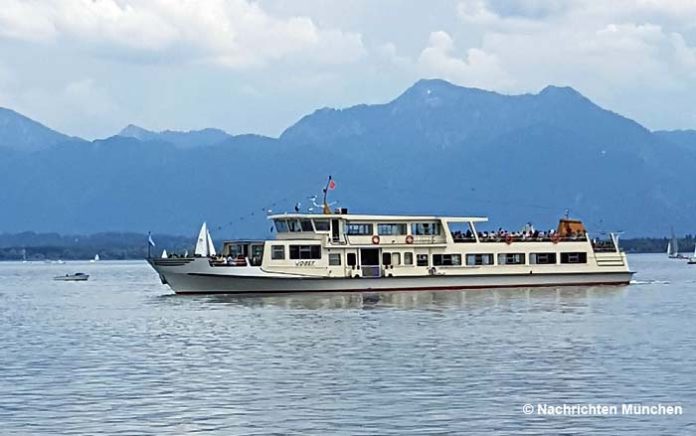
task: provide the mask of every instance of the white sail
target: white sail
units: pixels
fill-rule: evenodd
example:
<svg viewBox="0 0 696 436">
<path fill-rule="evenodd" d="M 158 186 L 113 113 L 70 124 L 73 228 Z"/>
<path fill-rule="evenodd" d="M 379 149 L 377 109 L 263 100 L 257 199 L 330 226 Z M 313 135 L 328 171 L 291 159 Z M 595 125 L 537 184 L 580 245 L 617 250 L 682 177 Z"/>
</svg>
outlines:
<svg viewBox="0 0 696 436">
<path fill-rule="evenodd" d="M 162 252 L 161 257 L 162 258 L 168 258 L 168 254 L 165 248 Z"/>
<path fill-rule="evenodd" d="M 667 250 L 667 254 L 669 257 L 672 253 L 671 246 L 671 242 L 672 241 L 668 242 Z"/>
<path fill-rule="evenodd" d="M 670 245 L 671 249 L 670 256 L 673 257 L 677 257 L 679 254 L 678 239 L 674 232 L 672 228 L 671 235 L 671 241 Z"/>
<path fill-rule="evenodd" d="M 199 233 L 198 238 L 194 252 L 195 255 L 206 257 L 208 256 L 207 233 L 207 224 L 208 223 L 204 222 L 201 228 Z"/>
<path fill-rule="evenodd" d="M 216 255 L 216 251 L 210 234 L 209 229 L 207 229 L 206 236 L 206 242 L 208 250 L 208 255 L 210 256 L 214 256 Z"/>
<path fill-rule="evenodd" d="M 99 254 L 96 254 L 94 258 L 95 263 L 96 261 L 100 261 L 100 258 Z"/>
</svg>

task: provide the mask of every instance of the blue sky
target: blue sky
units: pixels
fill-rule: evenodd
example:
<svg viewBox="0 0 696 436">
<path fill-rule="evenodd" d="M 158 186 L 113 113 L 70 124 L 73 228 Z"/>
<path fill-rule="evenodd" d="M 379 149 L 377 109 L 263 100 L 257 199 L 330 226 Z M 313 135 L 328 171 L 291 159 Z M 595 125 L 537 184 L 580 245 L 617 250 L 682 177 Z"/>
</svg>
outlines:
<svg viewBox="0 0 696 436">
<path fill-rule="evenodd" d="M 571 85 L 601 105 L 632 118 L 652 129 L 696 128 L 696 3 L 692 0 L 451 0 L 415 1 L 228 0 L 0 0 L 0 106 L 10 107 L 65 133 L 92 138 L 110 136 L 131 122 L 153 130 L 217 127 L 232 133 L 260 133 L 275 136 L 303 115 L 321 107 L 346 107 L 354 104 L 387 102 L 420 78 L 442 78 L 461 85 L 479 87 L 511 94 L 537 92 L 548 84 Z"/>
</svg>

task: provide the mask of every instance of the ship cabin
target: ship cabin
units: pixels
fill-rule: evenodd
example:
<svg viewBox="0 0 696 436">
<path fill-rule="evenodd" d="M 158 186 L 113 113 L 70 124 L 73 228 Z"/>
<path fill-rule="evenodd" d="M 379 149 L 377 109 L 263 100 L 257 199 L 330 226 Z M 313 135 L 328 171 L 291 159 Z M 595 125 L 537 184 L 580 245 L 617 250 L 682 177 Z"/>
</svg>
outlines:
<svg viewBox="0 0 696 436">
<path fill-rule="evenodd" d="M 268 272 L 330 277 L 381 277 L 412 276 L 432 274 L 460 274 L 480 272 L 484 269 L 497 266 L 511 273 L 531 273 L 554 265 L 562 269 L 575 270 L 601 266 L 616 266 L 625 264 L 625 256 L 619 251 L 617 238 L 613 236 L 609 241 L 591 241 L 581 220 L 560 219 L 557 228 L 544 232 L 539 232 L 529 225 L 520 231 L 482 230 L 488 220 L 483 217 L 398 216 L 349 214 L 344 209 L 332 214 L 284 214 L 271 216 L 277 236 L 274 240 L 226 241 L 221 252 L 223 259 L 211 260 L 211 265 L 224 266 L 257 266 Z"/>
</svg>

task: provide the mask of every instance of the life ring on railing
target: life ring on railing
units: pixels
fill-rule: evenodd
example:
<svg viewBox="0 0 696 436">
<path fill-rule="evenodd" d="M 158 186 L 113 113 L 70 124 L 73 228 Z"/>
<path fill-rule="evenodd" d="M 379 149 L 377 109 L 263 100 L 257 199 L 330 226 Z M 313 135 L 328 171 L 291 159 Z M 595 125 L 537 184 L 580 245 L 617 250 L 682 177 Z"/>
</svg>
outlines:
<svg viewBox="0 0 696 436">
<path fill-rule="evenodd" d="M 374 245 L 378 245 L 380 242 L 380 237 L 378 235 L 374 235 L 373 237 L 372 235 L 372 242 Z"/>
<path fill-rule="evenodd" d="M 508 235 L 506 235 L 505 239 L 505 243 L 509 245 L 510 244 L 511 244 L 513 240 L 512 241 L 512 237 L 509 233 Z"/>
<path fill-rule="evenodd" d="M 559 243 L 560 237 L 558 233 L 554 233 L 551 237 L 551 241 L 555 244 Z"/>
<path fill-rule="evenodd" d="M 405 242 L 408 244 L 413 244 L 414 240 L 413 236 L 411 235 L 407 235 L 405 239 Z"/>
</svg>

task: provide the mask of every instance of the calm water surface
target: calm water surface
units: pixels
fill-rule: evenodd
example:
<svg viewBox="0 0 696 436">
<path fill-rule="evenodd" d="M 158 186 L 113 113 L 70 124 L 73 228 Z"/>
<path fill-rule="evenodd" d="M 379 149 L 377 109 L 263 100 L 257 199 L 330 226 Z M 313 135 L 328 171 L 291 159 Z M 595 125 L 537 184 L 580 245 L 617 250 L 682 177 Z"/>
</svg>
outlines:
<svg viewBox="0 0 696 436">
<path fill-rule="evenodd" d="M 271 434 L 532 434 L 696 434 L 696 267 L 658 255 L 631 256 L 637 283 L 627 287 L 609 287 L 451 292 L 360 293 L 239 298 L 218 296 L 174 297 L 144 262 L 67 263 L 63 265 L 5 263 L 0 265 L 0 434 Z M 522 413 L 523 404 L 616 403 L 682 404 L 682 416 L 528 416 Z M 54 282 L 52 276 L 80 271 L 93 275 L 88 283 Z"/>
</svg>

